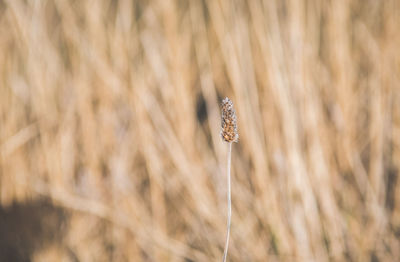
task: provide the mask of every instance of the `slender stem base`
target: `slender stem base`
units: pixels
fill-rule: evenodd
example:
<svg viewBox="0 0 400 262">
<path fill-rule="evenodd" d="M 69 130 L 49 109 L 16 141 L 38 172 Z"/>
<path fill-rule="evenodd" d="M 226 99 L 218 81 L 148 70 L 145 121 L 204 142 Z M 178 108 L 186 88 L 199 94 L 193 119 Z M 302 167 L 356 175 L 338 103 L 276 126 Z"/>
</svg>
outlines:
<svg viewBox="0 0 400 262">
<path fill-rule="evenodd" d="M 227 212 L 228 210 L 227 219 L 227 229 L 226 240 L 225 245 L 223 258 L 223 262 L 226 262 L 227 255 L 229 243 L 230 230 L 231 224 L 231 182 L 230 180 L 231 160 L 232 142 L 229 142 L 228 145 L 227 164 L 227 199 L 228 203 Z"/>
</svg>

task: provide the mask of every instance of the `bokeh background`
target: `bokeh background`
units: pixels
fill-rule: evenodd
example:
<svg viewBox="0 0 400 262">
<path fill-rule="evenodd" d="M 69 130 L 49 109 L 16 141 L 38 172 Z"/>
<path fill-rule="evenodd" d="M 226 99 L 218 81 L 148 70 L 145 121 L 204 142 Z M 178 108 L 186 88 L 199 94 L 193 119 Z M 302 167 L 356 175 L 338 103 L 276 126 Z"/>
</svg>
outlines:
<svg viewBox="0 0 400 262">
<path fill-rule="evenodd" d="M 226 232 L 226 146 L 220 138 L 220 102 L 226 95 L 234 101 L 238 117 L 239 142 L 233 145 L 232 174 L 233 219 L 228 261 L 398 261 L 400 257 L 400 47 L 400 2 L 395 0 L 381 1 L 258 0 L 148 1 L 110 0 L 89 1 L 71 0 L 0 0 L 0 261 L 221 261 Z"/>
</svg>

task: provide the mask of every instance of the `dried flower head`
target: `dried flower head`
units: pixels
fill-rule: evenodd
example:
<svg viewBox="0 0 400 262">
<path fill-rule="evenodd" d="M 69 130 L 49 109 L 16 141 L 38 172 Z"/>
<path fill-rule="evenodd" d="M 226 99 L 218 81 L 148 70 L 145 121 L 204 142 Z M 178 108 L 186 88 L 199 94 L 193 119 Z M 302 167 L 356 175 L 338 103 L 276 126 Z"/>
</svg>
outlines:
<svg viewBox="0 0 400 262">
<path fill-rule="evenodd" d="M 237 123 L 236 114 L 233 106 L 233 102 L 228 98 L 226 97 L 222 102 L 222 118 L 221 125 L 222 129 L 221 132 L 221 136 L 225 142 L 237 142 L 239 136 L 237 130 Z"/>
</svg>

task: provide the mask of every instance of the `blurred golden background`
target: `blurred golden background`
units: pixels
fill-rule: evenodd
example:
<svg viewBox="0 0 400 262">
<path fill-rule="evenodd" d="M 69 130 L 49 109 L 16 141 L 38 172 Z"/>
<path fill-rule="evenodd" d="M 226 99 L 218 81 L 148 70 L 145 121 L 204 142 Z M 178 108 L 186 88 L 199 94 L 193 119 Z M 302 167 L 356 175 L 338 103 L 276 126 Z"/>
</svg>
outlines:
<svg viewBox="0 0 400 262">
<path fill-rule="evenodd" d="M 0 261 L 221 261 L 226 231 L 226 146 L 220 138 L 220 100 L 227 95 L 233 100 L 238 117 L 239 142 L 233 145 L 232 174 L 233 217 L 228 261 L 398 261 L 400 257 L 400 93 L 400 1 L 348 0 L 327 1 L 311 0 L 192 1 L 172 0 L 145 1 L 109 0 L 96 1 L 0 0 Z"/>
</svg>

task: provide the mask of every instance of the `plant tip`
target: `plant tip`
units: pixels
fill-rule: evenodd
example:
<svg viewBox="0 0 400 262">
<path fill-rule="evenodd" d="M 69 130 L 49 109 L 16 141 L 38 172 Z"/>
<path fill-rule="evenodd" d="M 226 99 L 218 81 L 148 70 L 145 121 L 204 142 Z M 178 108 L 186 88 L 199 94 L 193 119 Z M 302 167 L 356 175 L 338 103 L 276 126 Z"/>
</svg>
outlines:
<svg viewBox="0 0 400 262">
<path fill-rule="evenodd" d="M 223 140 L 230 143 L 231 142 L 237 142 L 239 137 L 237 130 L 237 120 L 235 110 L 233 106 L 233 102 L 227 97 L 223 99 L 222 103 L 222 107 L 221 132 L 221 136 Z"/>
</svg>

